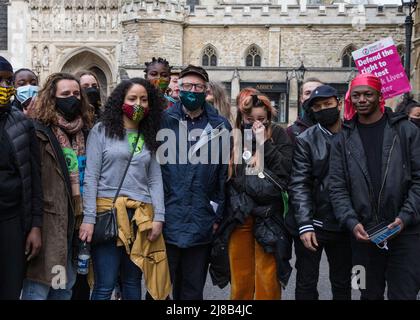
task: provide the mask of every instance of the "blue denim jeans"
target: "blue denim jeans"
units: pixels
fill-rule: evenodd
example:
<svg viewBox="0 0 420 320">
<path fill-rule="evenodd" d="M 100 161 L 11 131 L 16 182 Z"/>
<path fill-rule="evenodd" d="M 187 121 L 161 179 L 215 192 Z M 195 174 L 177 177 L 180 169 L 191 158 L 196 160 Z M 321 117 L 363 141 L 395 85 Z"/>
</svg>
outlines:
<svg viewBox="0 0 420 320">
<path fill-rule="evenodd" d="M 91 251 L 94 274 L 94 288 L 91 296 L 91 300 L 109 300 L 120 276 L 121 284 L 121 294 L 123 300 L 141 300 L 141 282 L 142 274 L 141 269 L 132 262 L 125 250 L 124 246 L 117 247 L 116 242 L 112 242 L 93 246 Z"/>
<path fill-rule="evenodd" d="M 44 284 L 39 282 L 28 279 L 24 280 L 21 299 L 24 300 L 70 300 L 72 295 L 72 289 L 76 280 L 76 268 L 72 260 L 72 255 L 68 253 L 68 258 L 66 270 L 67 281 L 65 289 L 54 289 L 49 285 Z"/>
</svg>

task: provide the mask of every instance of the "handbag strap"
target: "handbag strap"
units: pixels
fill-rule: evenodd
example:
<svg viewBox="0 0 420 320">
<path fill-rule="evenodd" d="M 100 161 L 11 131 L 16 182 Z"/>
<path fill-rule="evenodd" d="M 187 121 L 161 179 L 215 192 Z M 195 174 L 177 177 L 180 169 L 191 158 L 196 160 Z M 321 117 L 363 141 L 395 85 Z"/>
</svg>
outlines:
<svg viewBox="0 0 420 320">
<path fill-rule="evenodd" d="M 129 159 L 128 163 L 126 167 L 123 175 L 116 193 L 113 200 L 112 204 L 113 208 L 120 192 L 121 188 L 126 176 L 128 169 L 130 165 L 136 149 L 140 136 L 140 132 L 138 132 L 138 135 Z"/>
</svg>

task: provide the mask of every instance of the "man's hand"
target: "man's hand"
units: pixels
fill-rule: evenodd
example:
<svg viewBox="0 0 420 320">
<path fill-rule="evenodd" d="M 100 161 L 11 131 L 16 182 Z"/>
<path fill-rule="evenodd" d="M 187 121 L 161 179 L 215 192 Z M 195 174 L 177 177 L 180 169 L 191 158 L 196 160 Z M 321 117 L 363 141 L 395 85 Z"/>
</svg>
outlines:
<svg viewBox="0 0 420 320">
<path fill-rule="evenodd" d="M 369 237 L 364 228 L 362 224 L 360 223 L 359 223 L 354 227 L 353 231 L 354 237 L 355 235 L 356 240 L 360 241 L 364 241 L 365 242 L 369 241 Z"/>
<path fill-rule="evenodd" d="M 394 222 L 388 225 L 388 229 L 392 229 L 398 226 L 400 226 L 400 230 L 391 237 L 392 238 L 399 234 L 403 229 L 404 228 L 404 224 L 402 220 L 401 219 L 397 217 Z"/>
<path fill-rule="evenodd" d="M 304 234 L 300 235 L 300 238 L 306 248 L 310 250 L 315 252 L 317 249 L 315 248 L 319 246 L 318 245 L 316 237 L 315 232 L 305 232 Z"/>
<path fill-rule="evenodd" d="M 41 249 L 42 244 L 41 237 L 41 229 L 38 227 L 33 227 L 29 233 L 26 240 L 25 250 L 25 254 L 27 257 L 27 261 L 29 261 L 33 258 L 38 255 Z"/>
<path fill-rule="evenodd" d="M 94 229 L 94 224 L 88 223 L 82 223 L 79 230 L 79 238 L 81 241 L 85 241 L 88 243 L 90 243 L 91 242 Z"/>
<path fill-rule="evenodd" d="M 163 222 L 159 221 L 156 221 L 152 222 L 152 228 L 149 232 L 148 236 L 148 240 L 152 242 L 156 240 L 162 232 L 163 224 Z"/>
</svg>

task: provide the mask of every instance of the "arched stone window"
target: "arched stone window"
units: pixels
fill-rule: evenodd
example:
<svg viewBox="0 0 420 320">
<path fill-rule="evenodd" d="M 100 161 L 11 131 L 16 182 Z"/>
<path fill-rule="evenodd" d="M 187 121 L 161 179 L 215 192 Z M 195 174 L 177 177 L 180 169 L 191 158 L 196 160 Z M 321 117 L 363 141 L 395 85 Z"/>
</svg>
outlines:
<svg viewBox="0 0 420 320">
<path fill-rule="evenodd" d="M 245 57 L 245 62 L 246 66 L 253 67 L 260 67 L 261 65 L 261 52 L 260 48 L 256 45 L 252 45 L 247 49 Z"/>
<path fill-rule="evenodd" d="M 358 49 L 354 46 L 352 45 L 348 45 L 343 52 L 341 57 L 342 63 L 342 67 L 349 68 L 356 68 L 356 66 L 352 56 L 352 52 Z"/>
<path fill-rule="evenodd" d="M 217 60 L 218 60 L 216 51 L 214 47 L 210 45 L 208 45 L 204 50 L 202 56 L 202 66 L 217 66 Z"/>
</svg>

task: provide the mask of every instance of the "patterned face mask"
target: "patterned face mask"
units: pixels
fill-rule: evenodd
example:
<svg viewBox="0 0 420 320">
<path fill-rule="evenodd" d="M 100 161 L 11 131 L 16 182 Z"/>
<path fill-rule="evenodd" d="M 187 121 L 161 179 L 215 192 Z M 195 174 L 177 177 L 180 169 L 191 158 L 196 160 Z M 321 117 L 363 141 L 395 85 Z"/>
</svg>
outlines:
<svg viewBox="0 0 420 320">
<path fill-rule="evenodd" d="M 11 97 L 15 94 L 15 90 L 14 87 L 6 87 L 0 86 L 0 106 L 8 105 L 10 102 Z"/>
<path fill-rule="evenodd" d="M 147 116 L 149 112 L 149 108 L 144 108 L 143 106 L 135 104 L 133 105 L 125 104 L 125 102 L 122 106 L 122 109 L 125 115 L 130 119 L 137 123 L 138 123 Z"/>
<path fill-rule="evenodd" d="M 169 81 L 165 78 L 162 78 L 161 76 L 161 78 L 150 80 L 150 83 L 154 86 L 159 89 L 163 92 L 165 92 L 167 89 L 169 85 Z"/>
</svg>

